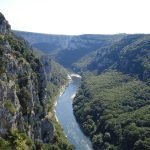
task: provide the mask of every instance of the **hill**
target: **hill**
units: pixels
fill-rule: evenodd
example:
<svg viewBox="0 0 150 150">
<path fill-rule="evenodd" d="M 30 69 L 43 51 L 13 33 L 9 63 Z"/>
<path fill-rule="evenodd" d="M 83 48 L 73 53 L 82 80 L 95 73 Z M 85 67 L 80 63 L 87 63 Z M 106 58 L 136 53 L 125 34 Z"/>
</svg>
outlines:
<svg viewBox="0 0 150 150">
<path fill-rule="evenodd" d="M 77 70 L 82 72 L 83 71 L 90 71 L 99 74 L 106 70 L 111 69 L 117 69 L 117 70 L 127 74 L 135 75 L 141 79 L 142 80 L 146 80 L 148 81 L 150 77 L 149 70 L 150 72 L 150 35 L 139 34 L 137 34 L 132 35 L 128 35 L 123 38 L 119 41 L 114 43 L 111 45 L 107 46 L 104 48 L 100 48 L 96 51 L 92 52 L 88 55 L 85 56 L 77 62 L 74 65 L 76 69 Z"/>
<path fill-rule="evenodd" d="M 150 150 L 150 124 L 149 120 L 150 116 L 150 51 L 150 35 L 139 34 L 141 35 L 128 35 L 112 45 L 101 48 L 94 52 L 92 52 L 84 57 L 79 61 L 75 64 L 76 70 L 80 72 L 83 76 L 83 82 L 77 95 L 75 98 L 73 106 L 75 115 L 82 128 L 86 135 L 87 135 L 91 138 L 93 145 L 96 150 L 104 150 L 108 149 L 115 150 Z"/>
</svg>

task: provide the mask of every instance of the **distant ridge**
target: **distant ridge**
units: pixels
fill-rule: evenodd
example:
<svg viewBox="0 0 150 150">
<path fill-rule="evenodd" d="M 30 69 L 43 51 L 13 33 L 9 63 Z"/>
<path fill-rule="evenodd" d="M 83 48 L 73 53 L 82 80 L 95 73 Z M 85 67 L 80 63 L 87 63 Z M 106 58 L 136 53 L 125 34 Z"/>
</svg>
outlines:
<svg viewBox="0 0 150 150">
<path fill-rule="evenodd" d="M 85 55 L 89 53 L 98 49 L 98 48 L 106 46 L 118 41 L 123 38 L 127 34 L 106 35 L 92 34 L 74 35 L 76 36 L 64 35 L 58 35 L 48 34 L 36 33 L 20 31 L 14 31 L 15 34 L 24 38 L 34 47 L 49 55 L 51 55 L 61 64 L 68 68 L 72 68 L 74 63 L 75 63 L 81 58 Z"/>
</svg>

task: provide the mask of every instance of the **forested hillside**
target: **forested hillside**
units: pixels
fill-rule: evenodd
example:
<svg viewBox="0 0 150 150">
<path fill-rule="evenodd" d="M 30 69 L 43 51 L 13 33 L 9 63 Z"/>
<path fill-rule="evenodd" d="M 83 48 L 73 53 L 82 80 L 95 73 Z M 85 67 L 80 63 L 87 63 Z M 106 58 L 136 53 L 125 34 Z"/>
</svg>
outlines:
<svg viewBox="0 0 150 150">
<path fill-rule="evenodd" d="M 32 50 L 25 40 L 14 35 L 11 30 L 10 26 L 1 13 L 0 14 L 0 121 L 0 149 L 3 150 L 29 150 L 36 149 L 40 150 L 61 149 L 74 149 L 68 142 L 59 124 L 57 123 L 52 110 L 54 96 L 58 94 L 60 87 L 67 82 L 67 71 L 59 65 L 50 59 L 46 57 L 43 61 L 42 58 L 35 57 Z"/>
<path fill-rule="evenodd" d="M 83 130 L 87 135 L 91 137 L 95 149 L 99 150 L 100 149 L 117 149 L 130 150 L 134 149 L 138 150 L 143 149 L 150 149 L 150 125 L 149 127 L 150 121 L 150 87 L 143 82 L 128 75 L 125 75 L 119 72 L 113 71 L 109 71 L 97 76 L 93 75 L 89 75 L 85 78 L 83 83 L 74 101 L 74 109 L 76 117 L 80 124 Z"/>
<path fill-rule="evenodd" d="M 150 35 L 146 35 L 141 34 L 137 35 L 129 35 L 123 38 L 119 41 L 108 46 L 104 48 L 100 48 L 100 49 L 84 57 L 79 61 L 75 64 L 76 70 L 81 71 L 90 71 L 95 72 L 99 74 L 108 69 L 116 69 L 124 73 L 135 75 L 141 79 L 144 80 L 149 80 L 150 76 Z"/>
<path fill-rule="evenodd" d="M 91 139 L 95 149 L 98 150 L 104 150 L 108 149 L 119 150 L 150 150 L 150 81 L 150 35 L 128 35 L 118 42 L 115 43 L 110 46 L 103 48 L 101 48 L 95 52 L 90 54 L 86 56 L 75 65 L 77 70 L 83 74 L 83 82 L 75 99 L 73 104 L 75 115 L 83 130 Z"/>
</svg>

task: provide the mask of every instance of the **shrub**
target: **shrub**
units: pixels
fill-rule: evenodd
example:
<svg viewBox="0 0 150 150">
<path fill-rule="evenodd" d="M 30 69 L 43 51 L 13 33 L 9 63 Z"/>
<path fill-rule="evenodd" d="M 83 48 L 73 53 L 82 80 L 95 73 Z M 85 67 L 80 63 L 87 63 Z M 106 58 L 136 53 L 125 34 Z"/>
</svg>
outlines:
<svg viewBox="0 0 150 150">
<path fill-rule="evenodd" d="M 0 137 L 0 149 L 3 150 L 12 150 L 9 142 Z"/>
<path fill-rule="evenodd" d="M 16 110 L 14 106 L 10 100 L 6 100 L 5 104 L 4 105 L 8 111 L 12 114 L 15 114 Z"/>
</svg>

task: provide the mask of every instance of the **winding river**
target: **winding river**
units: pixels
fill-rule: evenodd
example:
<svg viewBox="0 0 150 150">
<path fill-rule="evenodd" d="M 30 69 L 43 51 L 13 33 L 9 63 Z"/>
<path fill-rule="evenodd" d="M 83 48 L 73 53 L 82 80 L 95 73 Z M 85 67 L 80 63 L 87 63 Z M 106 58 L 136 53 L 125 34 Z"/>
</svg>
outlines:
<svg viewBox="0 0 150 150">
<path fill-rule="evenodd" d="M 64 130 L 65 134 L 67 137 L 70 143 L 74 145 L 76 149 L 77 150 L 93 150 L 92 145 L 88 137 L 85 136 L 81 130 L 77 122 L 73 113 L 73 109 L 72 104 L 73 99 L 75 96 L 81 81 L 82 80 L 78 77 L 72 77 L 72 78 L 69 84 L 66 88 L 63 94 L 60 95 L 57 99 L 56 111 L 55 114 L 59 122 Z"/>
</svg>

